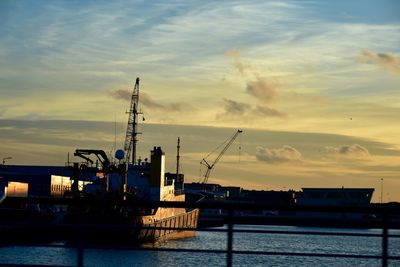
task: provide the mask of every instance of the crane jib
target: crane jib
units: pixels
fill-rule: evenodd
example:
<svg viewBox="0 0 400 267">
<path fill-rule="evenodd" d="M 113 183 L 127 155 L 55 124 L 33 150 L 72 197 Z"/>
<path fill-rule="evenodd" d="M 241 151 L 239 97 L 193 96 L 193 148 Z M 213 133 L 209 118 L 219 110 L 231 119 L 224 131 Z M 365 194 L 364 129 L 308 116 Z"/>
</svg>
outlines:
<svg viewBox="0 0 400 267">
<path fill-rule="evenodd" d="M 138 135 L 137 128 L 138 120 L 137 118 L 140 112 L 138 112 L 139 96 L 139 78 L 137 78 L 135 84 L 132 94 L 128 120 L 126 134 L 124 149 L 126 154 L 126 161 L 129 165 L 130 158 L 132 155 L 132 164 L 135 164 L 136 160 L 136 153 L 137 133 Z"/>
<path fill-rule="evenodd" d="M 229 141 L 226 140 L 223 144 L 226 143 L 226 144 L 224 147 L 213 162 L 214 163 L 210 164 L 206 161 L 205 157 L 206 158 L 212 154 L 214 152 L 212 152 L 202 159 L 201 164 L 207 167 L 206 174 L 205 172 L 204 178 L 202 183 L 205 184 L 207 183 L 212 170 L 227 150 L 235 140 L 239 134 L 243 132 L 242 130 L 237 130 L 233 136 L 229 139 L 228 138 Z M 218 147 L 219 148 L 221 145 Z"/>
</svg>

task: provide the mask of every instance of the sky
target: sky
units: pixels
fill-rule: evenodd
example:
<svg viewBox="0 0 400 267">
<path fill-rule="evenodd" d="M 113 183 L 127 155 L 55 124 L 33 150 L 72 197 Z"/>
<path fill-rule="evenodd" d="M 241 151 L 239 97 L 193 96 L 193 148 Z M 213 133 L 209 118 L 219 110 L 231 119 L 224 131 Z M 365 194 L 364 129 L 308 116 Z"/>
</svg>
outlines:
<svg viewBox="0 0 400 267">
<path fill-rule="evenodd" d="M 65 164 L 66 153 L 78 148 L 93 146 L 110 151 L 115 147 L 123 147 L 129 102 L 136 77 L 140 77 L 140 106 L 144 116 L 138 150 L 144 159 L 153 145 L 162 145 L 167 154 L 167 169 L 174 170 L 176 137 L 182 138 L 182 166 L 188 182 L 201 180 L 200 160 L 240 128 L 244 130 L 212 172 L 208 182 L 242 186 L 248 189 L 283 190 L 307 187 L 372 187 L 376 189 L 373 200 L 379 203 L 383 184 L 383 201 L 400 201 L 400 124 L 400 1 L 129 1 L 14 1 L 2 0 L 0 6 L 0 157 L 13 156 L 9 164 Z"/>
</svg>

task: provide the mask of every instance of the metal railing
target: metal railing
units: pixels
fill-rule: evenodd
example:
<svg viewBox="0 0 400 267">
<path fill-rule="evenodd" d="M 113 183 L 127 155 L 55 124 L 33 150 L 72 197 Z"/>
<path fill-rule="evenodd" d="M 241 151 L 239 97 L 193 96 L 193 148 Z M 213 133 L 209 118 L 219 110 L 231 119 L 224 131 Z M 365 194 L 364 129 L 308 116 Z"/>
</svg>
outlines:
<svg viewBox="0 0 400 267">
<path fill-rule="evenodd" d="M 60 244 L 44 244 L 33 242 L 22 242 L 16 243 L 11 240 L 0 240 L 4 242 L 0 246 L 36 246 L 52 248 L 76 248 L 77 258 L 76 266 L 84 266 L 85 251 L 89 249 L 106 249 L 175 252 L 208 253 L 226 255 L 226 266 L 233 266 L 233 255 L 273 256 L 304 257 L 337 258 L 345 258 L 373 260 L 380 260 L 382 266 L 388 266 L 388 262 L 392 261 L 400 265 L 400 256 L 394 255 L 389 255 L 388 243 L 390 239 L 400 238 L 400 234 L 389 233 L 389 229 L 400 229 L 400 207 L 390 207 L 386 205 L 377 205 L 365 207 L 350 207 L 297 206 L 293 205 L 283 206 L 242 203 L 233 203 L 217 201 L 200 203 L 169 202 L 135 203 L 145 208 L 166 207 L 213 209 L 220 209 L 226 211 L 224 215 L 211 218 L 226 226 L 225 228 L 197 228 L 196 231 L 226 232 L 226 249 L 175 248 L 143 246 L 131 246 L 114 244 L 110 245 L 96 245 L 83 242 Z M 376 251 L 376 254 L 332 253 L 303 252 L 277 251 L 242 250 L 234 249 L 233 235 L 242 233 L 282 235 L 334 236 L 363 237 L 370 237 L 381 238 L 381 251 Z M 242 224 L 259 225 L 313 226 L 332 227 L 348 227 L 381 229 L 381 233 L 359 232 L 332 232 L 312 230 L 302 231 L 267 229 L 235 229 L 234 225 L 244 225 Z M 111 228 L 120 227 L 125 229 L 127 225 L 116 225 L 70 224 L 62 226 L 71 229 L 75 229 L 76 233 L 83 234 L 88 228 L 99 227 L 107 227 Z M 271 216 L 240 215 L 240 211 L 261 211 L 264 210 L 272 210 L 280 212 L 285 215 Z M 368 215 L 362 219 L 337 218 L 329 217 L 329 214 L 361 214 Z M 39 203 L 54 204 L 71 204 L 72 200 L 37 199 Z M 156 230 L 185 231 L 194 229 L 175 227 L 167 227 L 151 227 Z M 311 215 L 315 212 L 327 214 L 327 218 L 307 216 L 299 217 L 294 214 L 307 212 Z M 21 264 L 2 262 L 0 258 L 0 266 L 47 266 L 43 265 Z"/>
</svg>

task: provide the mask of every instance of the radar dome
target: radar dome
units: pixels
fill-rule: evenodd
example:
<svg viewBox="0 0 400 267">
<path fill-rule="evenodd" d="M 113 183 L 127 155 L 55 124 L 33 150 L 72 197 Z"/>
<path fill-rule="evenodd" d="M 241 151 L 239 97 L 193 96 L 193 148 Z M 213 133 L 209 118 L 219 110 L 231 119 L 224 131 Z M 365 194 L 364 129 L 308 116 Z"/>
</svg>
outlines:
<svg viewBox="0 0 400 267">
<path fill-rule="evenodd" d="M 116 159 L 120 160 L 124 159 L 125 155 L 125 154 L 124 150 L 120 149 L 116 150 L 115 154 L 115 158 L 118 158 Z"/>
</svg>

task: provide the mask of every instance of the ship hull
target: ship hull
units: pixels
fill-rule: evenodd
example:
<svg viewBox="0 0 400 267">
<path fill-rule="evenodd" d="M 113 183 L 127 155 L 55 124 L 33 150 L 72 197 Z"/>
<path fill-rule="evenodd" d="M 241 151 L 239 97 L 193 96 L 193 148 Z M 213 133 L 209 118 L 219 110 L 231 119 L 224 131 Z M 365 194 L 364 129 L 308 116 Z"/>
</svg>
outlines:
<svg viewBox="0 0 400 267">
<path fill-rule="evenodd" d="M 127 223 L 105 224 L 77 224 L 69 225 L 61 238 L 71 244 L 80 244 L 106 246 L 136 246 L 144 244 L 150 244 L 169 239 L 177 239 L 181 238 L 194 237 L 198 222 L 199 209 L 194 210 L 162 219 L 152 223 L 144 224 L 140 223 L 142 218 L 140 216 L 133 218 Z"/>
<path fill-rule="evenodd" d="M 153 223 L 148 224 L 144 224 L 141 228 L 138 237 L 138 242 L 143 243 L 153 242 L 165 239 L 182 238 L 191 237 L 195 236 L 195 230 L 197 226 L 199 212 L 198 208 L 190 211 L 177 215 L 160 220 Z"/>
<path fill-rule="evenodd" d="M 191 237 L 195 235 L 195 231 L 197 227 L 198 221 L 199 210 L 195 209 L 188 211 L 183 209 L 178 214 L 176 209 L 172 208 L 158 208 L 163 213 L 169 212 L 170 216 L 158 219 L 156 215 L 138 215 L 124 216 L 121 214 L 115 214 L 103 204 L 103 210 L 93 209 L 93 207 L 98 207 L 98 205 L 86 206 L 81 206 L 81 211 L 86 209 L 86 212 L 73 212 L 69 211 L 52 214 L 47 214 L 30 210 L 26 208 L 0 208 L 0 228 L 1 244 L 12 243 L 65 241 L 71 244 L 110 245 L 124 246 L 137 245 L 154 242 L 162 239 Z M 153 218 L 151 223 L 143 223 L 149 221 L 149 218 Z"/>
</svg>

